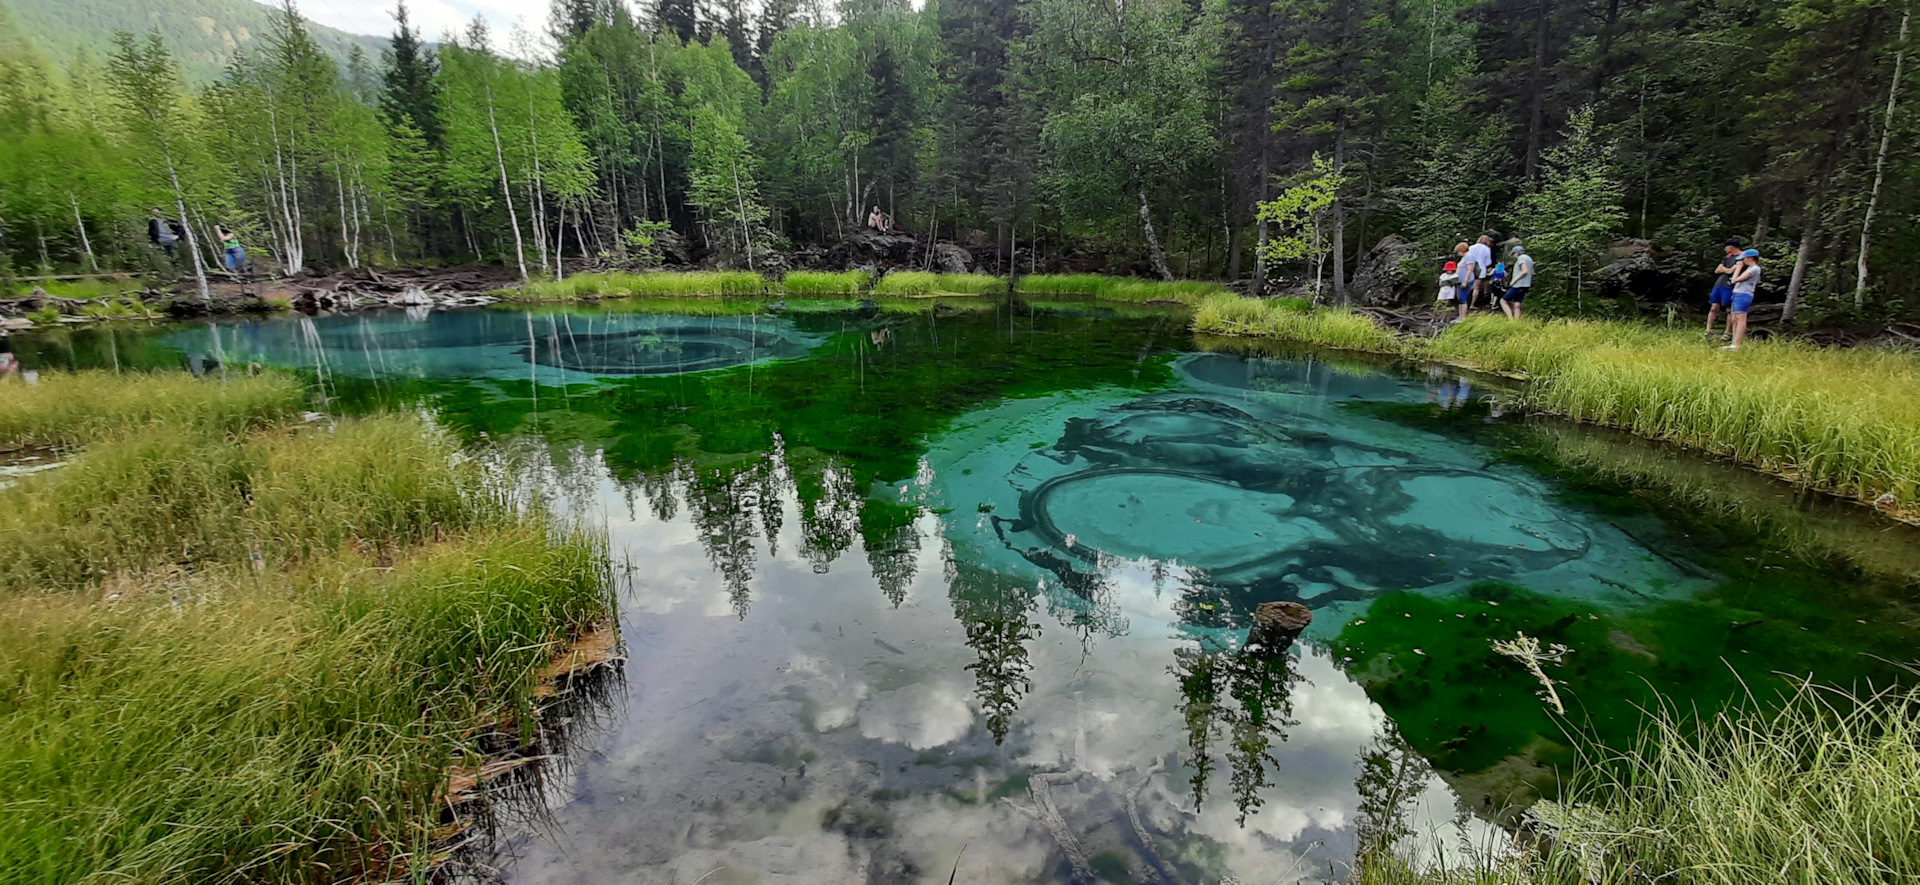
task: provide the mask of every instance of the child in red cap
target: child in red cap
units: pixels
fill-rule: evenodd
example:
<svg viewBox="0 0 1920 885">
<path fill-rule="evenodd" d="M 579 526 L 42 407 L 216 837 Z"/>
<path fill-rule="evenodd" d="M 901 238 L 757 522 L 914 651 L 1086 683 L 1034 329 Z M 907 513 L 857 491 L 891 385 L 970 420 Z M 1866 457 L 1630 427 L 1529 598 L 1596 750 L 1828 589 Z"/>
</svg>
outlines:
<svg viewBox="0 0 1920 885">
<path fill-rule="evenodd" d="M 1443 272 L 1439 278 L 1439 284 L 1438 301 L 1440 306 L 1450 308 L 1457 298 L 1460 280 L 1457 272 L 1458 264 L 1454 261 L 1447 261 L 1443 268 Z"/>
</svg>

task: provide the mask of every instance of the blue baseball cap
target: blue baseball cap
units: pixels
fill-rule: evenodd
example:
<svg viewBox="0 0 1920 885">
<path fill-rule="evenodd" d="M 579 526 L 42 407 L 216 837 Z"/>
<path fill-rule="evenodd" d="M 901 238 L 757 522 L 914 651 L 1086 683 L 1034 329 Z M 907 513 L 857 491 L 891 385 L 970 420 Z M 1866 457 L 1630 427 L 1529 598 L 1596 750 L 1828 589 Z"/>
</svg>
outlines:
<svg viewBox="0 0 1920 885">
<path fill-rule="evenodd" d="M 1740 254 L 1742 258 L 1756 258 L 1760 256 L 1760 253 L 1754 249 L 1749 249 Z"/>
</svg>

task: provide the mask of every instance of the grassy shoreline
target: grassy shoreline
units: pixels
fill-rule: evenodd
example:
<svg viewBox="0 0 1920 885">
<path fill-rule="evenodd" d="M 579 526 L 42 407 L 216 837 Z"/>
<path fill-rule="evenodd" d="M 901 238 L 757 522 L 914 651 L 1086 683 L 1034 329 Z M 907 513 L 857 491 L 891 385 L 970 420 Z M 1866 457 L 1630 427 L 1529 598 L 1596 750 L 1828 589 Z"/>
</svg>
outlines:
<svg viewBox="0 0 1920 885">
<path fill-rule="evenodd" d="M 876 277 L 864 270 L 840 272 L 790 271 L 778 282 L 745 271 L 645 272 L 612 272 L 579 274 L 562 281 L 537 281 L 492 293 L 504 301 L 540 303 L 612 298 L 744 298 L 787 297 L 802 298 L 983 296 L 1005 293 L 1007 278 L 979 273 L 948 274 L 919 271 L 892 271 Z M 1087 274 L 1041 274 L 1016 277 L 1016 294 L 1033 297 L 1084 297 L 1103 300 L 1194 304 L 1207 297 L 1229 292 L 1222 284 L 1197 281 L 1162 281 Z"/>
<path fill-rule="evenodd" d="M 479 737 L 489 723 L 527 720 L 539 682 L 556 653 L 609 617 L 613 603 L 604 540 L 563 527 L 518 501 L 416 414 L 385 414 L 338 422 L 301 420 L 307 394 L 297 382 L 275 375 L 216 382 L 175 375 L 46 374 L 39 385 L 0 385 L 0 449 L 29 444 L 67 451 L 68 464 L 0 490 L 0 832 L 0 879 L 8 881 L 382 881 L 423 872 L 431 863 L 449 771 L 484 755 Z"/>
<path fill-rule="evenodd" d="M 1726 352 L 1701 341 L 1697 334 L 1628 323 L 1570 320 L 1512 322 L 1503 317 L 1475 317 L 1431 339 L 1398 336 L 1356 313 L 1283 301 L 1260 301 L 1227 296 L 1205 299 L 1195 312 L 1194 331 L 1212 335 L 1269 338 L 1439 362 L 1533 379 L 1522 403 L 1527 407 L 1713 453 L 1805 485 L 1871 504 L 1909 522 L 1920 517 L 1920 360 L 1892 351 L 1831 349 L 1789 342 L 1757 342 L 1738 352 Z"/>
</svg>

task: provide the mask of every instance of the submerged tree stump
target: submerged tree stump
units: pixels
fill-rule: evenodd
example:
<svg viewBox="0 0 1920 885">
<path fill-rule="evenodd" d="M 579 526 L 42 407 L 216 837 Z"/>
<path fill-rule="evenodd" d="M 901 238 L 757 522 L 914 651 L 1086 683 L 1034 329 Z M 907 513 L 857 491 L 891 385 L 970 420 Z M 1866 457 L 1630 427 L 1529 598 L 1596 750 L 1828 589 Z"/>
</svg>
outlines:
<svg viewBox="0 0 1920 885">
<path fill-rule="evenodd" d="M 1289 601 L 1278 601 L 1259 604 L 1254 613 L 1254 623 L 1249 636 L 1249 647 L 1270 654 L 1283 654 L 1310 624 L 1313 618 L 1312 610 L 1300 603 Z"/>
</svg>

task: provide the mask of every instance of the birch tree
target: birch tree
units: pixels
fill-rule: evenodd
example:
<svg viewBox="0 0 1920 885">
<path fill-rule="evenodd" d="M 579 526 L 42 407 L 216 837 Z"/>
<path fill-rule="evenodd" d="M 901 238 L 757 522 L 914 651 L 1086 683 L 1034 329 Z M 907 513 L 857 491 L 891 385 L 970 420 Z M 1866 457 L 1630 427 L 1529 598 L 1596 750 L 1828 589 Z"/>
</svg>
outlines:
<svg viewBox="0 0 1920 885">
<path fill-rule="evenodd" d="M 109 88 L 118 106 L 127 148 L 158 161 L 148 165 L 151 184 L 172 196 L 175 217 L 180 222 L 197 287 L 203 302 L 211 303 L 211 294 L 195 231 L 188 209 L 189 194 L 181 173 L 181 164 L 192 162 L 211 163 L 191 137 L 199 124 L 185 100 L 178 69 L 160 37 L 152 33 L 143 42 L 127 31 L 115 34 L 116 50 L 109 63 Z"/>
</svg>

